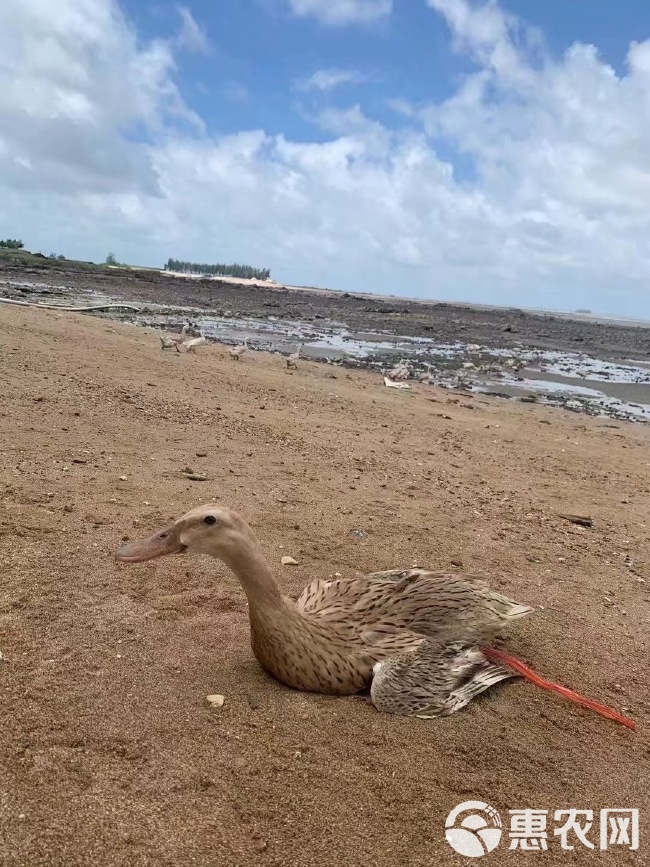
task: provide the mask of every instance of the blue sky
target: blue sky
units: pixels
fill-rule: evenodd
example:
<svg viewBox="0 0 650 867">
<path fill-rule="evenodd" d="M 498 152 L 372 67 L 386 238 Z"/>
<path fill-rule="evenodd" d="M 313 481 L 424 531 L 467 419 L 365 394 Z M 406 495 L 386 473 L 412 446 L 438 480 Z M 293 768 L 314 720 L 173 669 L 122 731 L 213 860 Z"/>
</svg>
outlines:
<svg viewBox="0 0 650 867">
<path fill-rule="evenodd" d="M 110 249 L 123 261 L 160 265 L 170 256 L 201 261 L 237 260 L 268 267 L 279 281 L 412 296 L 650 316 L 650 7 L 635 0 L 575 2 L 519 0 L 228 0 L 173 3 L 132 0 L 63 0 L 56 8 L 46 0 L 5 0 L 0 11 L 0 193 L 7 205 L 0 215 L 0 235 L 21 236 L 29 247 L 102 260 Z"/>
<path fill-rule="evenodd" d="M 294 89 L 296 82 L 323 68 L 357 69 L 368 79 L 327 94 L 327 104 L 344 107 L 352 100 L 362 100 L 371 115 L 387 123 L 396 122 L 387 102 L 391 99 L 406 99 L 417 103 L 445 99 L 453 93 L 459 78 L 475 68 L 471 60 L 452 51 L 446 21 L 418 0 L 394 0 L 391 17 L 365 26 L 322 26 L 315 17 L 296 18 L 282 0 L 194 0 L 185 4 L 210 40 L 211 52 L 184 59 L 178 79 L 187 102 L 205 120 L 210 133 L 219 134 L 259 128 L 309 140 L 323 140 L 324 136 L 305 117 L 313 107 L 322 105 L 323 100 L 312 100 Z M 585 0 L 567 3 L 563 0 L 511 0 L 500 4 L 503 10 L 516 14 L 542 31 L 551 50 L 559 57 L 576 40 L 596 45 L 604 61 L 623 73 L 630 40 L 650 37 L 650 7 L 635 0 Z M 178 29 L 178 5 L 171 3 L 128 0 L 121 5 L 145 39 L 166 33 L 171 37 Z"/>
</svg>

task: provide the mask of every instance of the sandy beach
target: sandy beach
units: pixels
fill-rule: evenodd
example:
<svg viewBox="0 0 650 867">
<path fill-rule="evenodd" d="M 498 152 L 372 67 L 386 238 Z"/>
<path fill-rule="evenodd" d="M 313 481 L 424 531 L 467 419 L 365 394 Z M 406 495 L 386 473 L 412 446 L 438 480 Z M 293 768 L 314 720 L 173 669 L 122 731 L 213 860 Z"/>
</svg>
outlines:
<svg viewBox="0 0 650 867">
<path fill-rule="evenodd" d="M 0 312 L 1 404 L 0 665 L 2 736 L 0 740 L 0 863 L 5 867 L 184 867 L 190 865 L 312 867 L 466 864 L 445 842 L 444 818 L 462 800 L 485 800 L 507 821 L 509 809 L 641 809 L 640 849 L 595 853 L 580 844 L 564 852 L 550 829 L 545 864 L 647 864 L 650 753 L 648 675 L 650 620 L 650 431 L 647 427 L 582 416 L 538 406 L 416 385 L 407 393 L 386 388 L 376 374 L 303 361 L 290 372 L 279 357 L 251 351 L 237 364 L 215 343 L 192 354 L 162 353 L 157 338 L 132 325 L 86 316 L 4 306 Z M 313 578 L 414 565 L 482 574 L 502 592 L 538 608 L 506 646 L 546 676 L 623 711 L 638 722 L 636 734 L 517 679 L 498 686 L 446 720 L 426 721 L 379 714 L 365 697 L 334 698 L 291 691 L 264 674 L 251 654 L 245 595 L 225 566 L 195 555 L 124 566 L 112 556 L 123 540 L 145 537 L 194 506 L 214 499 L 237 510 L 252 526 L 284 592 L 296 596 Z M 510 849 L 506 838 L 485 863 L 517 866 L 533 855 Z M 559 516 L 568 513 L 591 516 L 593 528 L 580 527 Z M 208 475 L 207 482 L 189 481 L 182 472 L 188 468 Z M 209 707 L 207 694 L 223 694 L 223 708 Z M 281 566 L 282 555 L 292 556 L 299 565 Z"/>
</svg>

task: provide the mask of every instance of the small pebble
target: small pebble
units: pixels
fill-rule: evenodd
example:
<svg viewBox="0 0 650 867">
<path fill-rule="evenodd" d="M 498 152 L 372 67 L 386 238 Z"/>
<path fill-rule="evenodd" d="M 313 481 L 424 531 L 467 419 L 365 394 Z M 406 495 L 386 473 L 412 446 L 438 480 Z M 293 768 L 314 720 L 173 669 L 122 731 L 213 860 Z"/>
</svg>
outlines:
<svg viewBox="0 0 650 867">
<path fill-rule="evenodd" d="M 289 556 L 286 555 L 281 558 L 281 561 L 282 565 L 298 565 L 298 561 L 297 561 L 293 558 Z"/>
<path fill-rule="evenodd" d="M 206 699 L 212 707 L 219 708 L 223 706 L 225 699 L 224 695 L 217 694 L 207 695 Z"/>
<path fill-rule="evenodd" d="M 127 476 L 123 475 L 119 477 L 120 482 L 121 481 L 128 481 Z"/>
</svg>

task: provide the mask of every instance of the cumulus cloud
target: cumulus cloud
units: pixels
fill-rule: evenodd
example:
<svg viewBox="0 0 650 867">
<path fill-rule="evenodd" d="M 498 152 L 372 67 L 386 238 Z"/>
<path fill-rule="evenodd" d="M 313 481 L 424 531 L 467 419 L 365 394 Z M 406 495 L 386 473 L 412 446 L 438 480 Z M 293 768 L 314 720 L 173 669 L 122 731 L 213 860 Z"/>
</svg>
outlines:
<svg viewBox="0 0 650 867">
<path fill-rule="evenodd" d="M 187 7 L 179 7 L 178 11 L 181 21 L 181 26 L 177 38 L 178 45 L 182 48 L 200 54 L 208 54 L 210 51 L 210 45 L 206 34 L 202 27 L 198 24 Z"/>
<path fill-rule="evenodd" d="M 478 3 L 467 0 L 427 0 L 427 4 L 446 19 L 453 37 L 456 50 L 468 52 L 482 65 L 509 77 L 525 70 L 528 62 L 522 60 L 518 45 L 527 44 L 528 49 L 542 37 L 515 15 L 507 13 L 495 2 L 484 0 Z"/>
<path fill-rule="evenodd" d="M 155 194 L 158 182 L 146 148 L 133 139 L 142 130 L 155 133 L 171 122 L 185 122 L 200 129 L 201 121 L 187 109 L 173 80 L 175 63 L 170 44 L 158 39 L 142 47 L 116 4 L 108 0 L 62 0 L 56 7 L 45 0 L 6 0 L 0 6 L 0 178 L 5 185 L 26 189 L 51 190 L 61 192 L 81 190 L 107 193 L 122 189 Z"/>
<path fill-rule="evenodd" d="M 313 17 L 323 24 L 330 26 L 343 26 L 353 24 L 367 24 L 386 17 L 392 12 L 392 0 L 287 0 L 294 15 L 301 17 Z"/>
<path fill-rule="evenodd" d="M 523 23 L 505 14 L 493 3 L 476 8 L 464 0 L 429 0 L 429 4 L 444 15 L 453 33 L 463 41 L 481 67 L 452 98 L 440 105 L 426 107 L 419 114 L 432 140 L 441 137 L 472 157 L 478 173 L 478 185 L 501 210 L 509 226 L 513 266 L 558 280 L 564 272 L 567 289 L 577 281 L 620 286 L 622 281 L 639 291 L 650 275 L 648 264 L 650 220 L 643 204 L 650 190 L 650 41 L 630 45 L 626 75 L 620 76 L 600 58 L 594 46 L 575 43 L 556 61 L 540 50 L 538 34 L 528 34 Z M 532 43 L 537 47 L 535 63 L 524 46 Z M 530 254 L 533 258 L 527 267 L 524 261 Z"/>
<path fill-rule="evenodd" d="M 210 137 L 184 103 L 175 83 L 178 47 L 174 40 L 142 42 L 112 0 L 63 0 L 55 7 L 46 0 L 3 0 L 0 13 L 0 236 L 20 237 L 47 250 L 100 259 L 112 248 L 121 260 L 160 265 L 169 256 L 196 260 L 235 259 L 273 268 L 274 276 L 287 281 L 433 297 L 452 297 L 523 305 L 584 307 L 650 315 L 650 41 L 631 44 L 623 74 L 606 65 L 593 46 L 576 44 L 555 58 L 536 33 L 492 3 L 479 5 L 461 0 L 428 0 L 432 13 L 444 16 L 455 48 L 471 59 L 475 67 L 445 101 L 413 105 L 402 98 L 393 102 L 399 126 L 391 128 L 367 115 L 362 102 L 316 115 L 320 140 L 308 143 L 257 130 Z"/>
<path fill-rule="evenodd" d="M 320 69 L 305 78 L 298 80 L 295 85 L 297 89 L 305 92 L 314 91 L 325 92 L 349 84 L 360 84 L 367 80 L 365 75 L 357 71 L 342 69 L 330 68 L 328 69 Z"/>
</svg>

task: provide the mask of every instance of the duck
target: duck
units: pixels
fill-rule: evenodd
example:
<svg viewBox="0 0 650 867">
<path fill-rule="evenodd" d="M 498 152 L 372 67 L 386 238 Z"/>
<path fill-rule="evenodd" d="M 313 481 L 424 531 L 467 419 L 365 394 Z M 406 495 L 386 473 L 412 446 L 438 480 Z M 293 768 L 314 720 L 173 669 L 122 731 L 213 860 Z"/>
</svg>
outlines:
<svg viewBox="0 0 650 867">
<path fill-rule="evenodd" d="M 188 341 L 184 341 L 181 345 L 185 346 L 186 352 L 190 352 L 195 353 L 196 347 L 208 344 L 205 336 L 201 335 L 200 336 L 193 338 Z"/>
<path fill-rule="evenodd" d="M 176 348 L 178 352 L 178 342 L 177 338 L 168 337 L 158 335 L 161 342 L 161 350 Z"/>
<path fill-rule="evenodd" d="M 231 358 L 237 361 L 241 360 L 241 356 L 245 353 L 248 348 L 248 338 L 246 338 L 243 343 L 234 347 L 229 347 L 228 351 Z"/>
<path fill-rule="evenodd" d="M 297 362 L 301 356 L 301 350 L 304 344 L 300 343 L 297 347 L 296 352 L 292 353 L 285 358 L 286 364 L 287 369 L 293 368 L 297 369 Z"/>
<path fill-rule="evenodd" d="M 116 560 L 126 564 L 142 563 L 165 555 L 197 553 L 221 560 L 237 577 L 248 600 L 251 649 L 261 667 L 283 685 L 297 690 L 339 696 L 369 691 L 371 703 L 381 712 L 427 719 L 451 715 L 497 682 L 519 676 L 632 728 L 634 723 L 607 707 L 544 679 L 518 659 L 492 645 L 509 628 L 531 614 L 535 609 L 490 588 L 484 578 L 466 573 L 431 571 L 415 567 L 311 581 L 296 600 L 281 593 L 252 529 L 236 511 L 213 503 L 195 507 L 146 539 L 126 543 L 115 552 Z"/>
<path fill-rule="evenodd" d="M 404 381 L 410 378 L 410 368 L 408 362 L 401 360 L 399 364 L 386 373 L 387 378 L 393 381 Z"/>
<path fill-rule="evenodd" d="M 176 335 L 169 337 L 159 335 L 162 350 L 176 348 L 176 352 L 180 352 L 178 346 L 186 340 L 191 330 L 191 324 L 188 320 L 183 326 L 180 335 Z"/>
<path fill-rule="evenodd" d="M 426 373 L 424 372 L 419 375 L 418 380 L 421 383 L 431 385 L 435 384 L 434 375 L 432 371 L 432 364 L 426 364 Z"/>
</svg>

